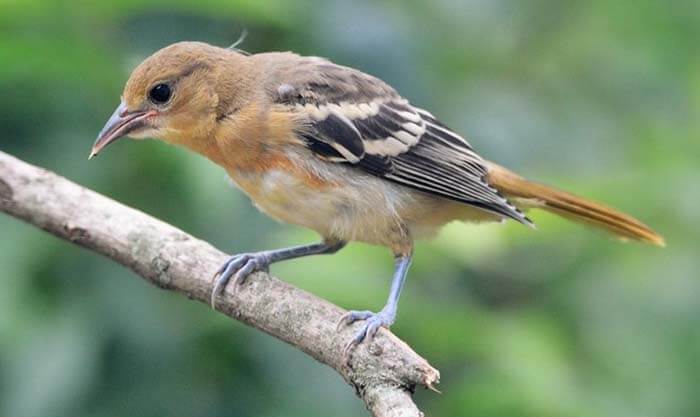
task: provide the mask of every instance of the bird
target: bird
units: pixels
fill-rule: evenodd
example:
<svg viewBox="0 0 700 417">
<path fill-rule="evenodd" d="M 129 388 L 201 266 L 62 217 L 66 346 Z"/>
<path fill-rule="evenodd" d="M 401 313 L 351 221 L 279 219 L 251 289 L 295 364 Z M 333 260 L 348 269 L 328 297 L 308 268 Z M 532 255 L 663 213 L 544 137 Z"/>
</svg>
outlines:
<svg viewBox="0 0 700 417">
<path fill-rule="evenodd" d="M 340 318 L 339 327 L 361 322 L 344 349 L 348 350 L 374 337 L 380 328 L 389 328 L 396 319 L 399 299 L 412 258 L 415 240 L 433 237 L 448 222 L 502 222 L 508 219 L 531 227 L 535 224 L 525 215 L 528 209 L 538 209 L 605 230 L 618 238 L 664 246 L 664 238 L 635 218 L 607 206 L 525 178 L 479 155 L 468 141 L 428 111 L 411 103 L 385 82 L 366 73 L 322 58 L 287 52 L 267 52 L 251 54 L 235 48 L 223 48 L 200 42 L 180 42 L 161 48 L 138 65 L 127 80 L 118 107 L 100 131 L 90 153 L 90 159 L 119 138 L 153 138 L 197 152 L 224 169 L 239 189 L 246 194 L 260 211 L 281 222 L 302 226 L 320 234 L 320 243 L 232 255 L 213 276 L 211 298 L 212 308 L 227 284 L 236 290 L 253 271 L 266 270 L 273 263 L 305 256 L 336 253 L 349 242 L 356 241 L 387 247 L 396 259 L 387 302 L 380 311 L 350 310 Z"/>
</svg>

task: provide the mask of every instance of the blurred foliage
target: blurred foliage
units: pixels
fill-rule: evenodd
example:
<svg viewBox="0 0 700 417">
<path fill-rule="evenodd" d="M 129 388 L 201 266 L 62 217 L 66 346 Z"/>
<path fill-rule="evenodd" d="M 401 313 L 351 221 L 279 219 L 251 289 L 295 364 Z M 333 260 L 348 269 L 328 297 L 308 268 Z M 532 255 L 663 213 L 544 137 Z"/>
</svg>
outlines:
<svg viewBox="0 0 700 417">
<path fill-rule="evenodd" d="M 540 229 L 536 233 L 518 225 L 449 225 L 436 241 L 419 244 L 394 330 L 442 371 L 442 395 L 421 391 L 416 396 L 428 415 L 523 416 L 700 416 L 700 282 L 699 278 L 700 202 L 700 2 L 688 1 L 420 0 L 355 1 L 213 0 L 124 1 L 0 0 L 0 148 L 172 223 L 230 252 L 278 247 L 317 239 L 311 232 L 276 224 L 254 210 L 246 198 L 229 186 L 221 170 L 198 156 L 155 142 L 121 142 L 90 163 L 86 158 L 93 138 L 115 106 L 130 69 L 154 50 L 178 40 L 200 40 L 224 46 L 233 43 L 245 27 L 250 33 L 242 47 L 250 51 L 285 50 L 324 56 L 379 76 L 465 134 L 484 155 L 528 176 L 612 203 L 642 218 L 667 236 L 666 250 L 617 242 L 544 214 L 532 214 Z M 9 416 L 356 416 L 366 413 L 338 376 L 290 347 L 210 311 L 208 307 L 153 288 L 112 263 L 4 216 L 0 217 L 0 415 Z M 378 309 L 386 297 L 392 265 L 388 251 L 355 243 L 335 256 L 306 259 L 273 266 L 276 275 L 347 308 Z"/>
</svg>

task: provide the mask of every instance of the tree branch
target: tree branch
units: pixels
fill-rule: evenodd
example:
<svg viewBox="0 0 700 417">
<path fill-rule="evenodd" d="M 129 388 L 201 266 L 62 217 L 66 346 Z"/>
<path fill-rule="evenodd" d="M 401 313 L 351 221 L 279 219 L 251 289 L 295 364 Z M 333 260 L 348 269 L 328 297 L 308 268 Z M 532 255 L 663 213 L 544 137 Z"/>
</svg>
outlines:
<svg viewBox="0 0 700 417">
<path fill-rule="evenodd" d="M 195 238 L 170 225 L 80 186 L 46 170 L 25 163 L 0 151 L 0 210 L 23 220 L 55 235 L 106 256 L 129 268 L 146 280 L 163 289 L 176 291 L 192 299 L 208 303 L 213 273 L 227 259 L 226 255 L 205 242 Z M 386 330 L 380 330 L 372 343 L 363 344 L 354 350 L 349 360 L 343 356 L 343 348 L 353 335 L 354 325 L 337 332 L 336 324 L 344 311 L 339 307 L 266 274 L 259 272 L 250 277 L 237 293 L 228 291 L 218 299 L 217 308 L 224 314 L 286 342 L 336 370 L 355 390 L 374 417 L 422 416 L 410 395 L 418 384 L 432 389 L 439 380 L 439 373 L 402 341 Z"/>
</svg>

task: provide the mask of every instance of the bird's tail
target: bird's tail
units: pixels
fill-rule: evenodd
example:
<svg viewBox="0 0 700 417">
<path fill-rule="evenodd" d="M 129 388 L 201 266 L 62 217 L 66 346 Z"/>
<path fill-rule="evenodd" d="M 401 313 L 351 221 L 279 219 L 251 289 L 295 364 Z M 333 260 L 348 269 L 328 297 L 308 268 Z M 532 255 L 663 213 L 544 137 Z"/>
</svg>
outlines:
<svg viewBox="0 0 700 417">
<path fill-rule="evenodd" d="M 494 163 L 489 163 L 489 171 L 487 179 L 490 184 L 505 196 L 512 200 L 514 204 L 527 208 L 540 208 L 571 220 L 596 226 L 605 230 L 624 240 L 635 240 L 653 244 L 659 246 L 665 246 L 664 238 L 636 219 L 628 215 L 609 207 L 539 183 L 529 181 L 506 169 Z"/>
</svg>

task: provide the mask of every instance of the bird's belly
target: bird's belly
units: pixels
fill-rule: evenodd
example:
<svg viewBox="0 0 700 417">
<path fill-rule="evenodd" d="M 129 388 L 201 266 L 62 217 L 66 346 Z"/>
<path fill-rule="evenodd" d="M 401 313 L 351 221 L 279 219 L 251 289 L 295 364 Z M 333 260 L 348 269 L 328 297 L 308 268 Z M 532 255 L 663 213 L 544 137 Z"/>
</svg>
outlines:
<svg viewBox="0 0 700 417">
<path fill-rule="evenodd" d="M 314 182 L 303 176 L 299 176 L 284 170 L 272 170 L 262 173 L 232 173 L 231 178 L 254 202 L 256 206 L 263 212 L 279 221 L 303 226 L 316 231 L 324 237 L 331 237 L 349 241 L 354 240 L 377 244 L 392 244 L 404 238 L 405 232 L 399 214 L 399 208 L 408 196 L 389 189 L 379 181 L 380 187 L 369 187 L 365 184 L 346 182 L 341 183 L 332 181 Z"/>
<path fill-rule="evenodd" d="M 318 224 L 332 217 L 334 213 L 333 198 L 325 187 L 310 187 L 301 179 L 281 170 L 273 170 L 257 175 L 248 175 L 243 178 L 234 178 L 234 180 L 253 201 L 258 209 L 277 220 L 288 223 L 296 224 L 318 230 Z"/>
<path fill-rule="evenodd" d="M 445 224 L 453 220 L 472 221 L 491 221 L 498 220 L 497 216 L 472 207 L 409 189 L 369 175 L 340 176 L 327 176 L 322 180 L 281 169 L 254 173 L 231 173 L 232 179 L 253 201 L 260 210 L 279 221 L 309 228 L 316 231 L 324 237 L 397 247 L 414 238 L 431 237 Z"/>
</svg>

